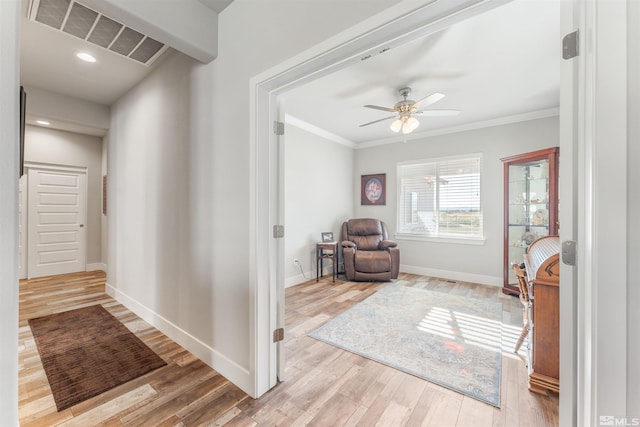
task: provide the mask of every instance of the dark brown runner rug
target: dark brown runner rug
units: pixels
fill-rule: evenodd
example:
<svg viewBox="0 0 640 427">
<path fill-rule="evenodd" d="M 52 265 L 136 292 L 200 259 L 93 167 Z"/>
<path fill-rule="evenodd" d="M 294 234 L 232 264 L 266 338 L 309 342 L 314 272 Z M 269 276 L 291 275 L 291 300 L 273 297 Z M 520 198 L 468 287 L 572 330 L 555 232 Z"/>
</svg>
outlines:
<svg viewBox="0 0 640 427">
<path fill-rule="evenodd" d="M 28 320 L 37 345 L 58 411 L 62 410 L 160 367 L 166 363 L 120 322 L 99 304 L 87 307 Z"/>
</svg>

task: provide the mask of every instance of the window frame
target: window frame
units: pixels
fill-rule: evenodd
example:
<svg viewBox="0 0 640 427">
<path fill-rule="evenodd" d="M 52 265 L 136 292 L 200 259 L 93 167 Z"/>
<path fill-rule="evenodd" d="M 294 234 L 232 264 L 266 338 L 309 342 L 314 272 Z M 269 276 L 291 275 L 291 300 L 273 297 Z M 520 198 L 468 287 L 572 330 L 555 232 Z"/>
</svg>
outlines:
<svg viewBox="0 0 640 427">
<path fill-rule="evenodd" d="M 398 162 L 396 167 L 397 185 L 396 222 L 396 230 L 395 237 L 397 240 L 420 241 L 475 245 L 483 245 L 485 242 L 483 215 L 484 215 L 483 190 L 484 167 L 483 154 L 480 152 L 457 155 L 429 158 L 408 161 Z M 401 210 L 401 206 L 402 200 L 405 194 L 402 190 L 402 167 L 407 166 L 435 163 L 437 169 L 440 163 L 449 161 L 462 160 L 473 160 L 479 160 L 480 188 L 479 204 L 480 210 L 480 217 L 481 223 L 479 235 L 471 236 L 444 234 L 443 235 L 437 234 L 401 231 L 401 217 L 407 213 Z M 438 188 L 436 197 L 440 197 Z M 439 210 L 437 210 L 435 215 L 439 215 Z"/>
</svg>

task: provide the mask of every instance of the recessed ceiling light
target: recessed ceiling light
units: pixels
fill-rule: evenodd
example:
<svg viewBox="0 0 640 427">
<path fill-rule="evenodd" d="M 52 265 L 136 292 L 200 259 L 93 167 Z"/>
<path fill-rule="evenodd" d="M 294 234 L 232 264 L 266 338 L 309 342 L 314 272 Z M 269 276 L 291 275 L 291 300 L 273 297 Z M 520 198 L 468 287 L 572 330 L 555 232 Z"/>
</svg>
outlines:
<svg viewBox="0 0 640 427">
<path fill-rule="evenodd" d="M 42 125 L 46 126 L 50 125 L 50 122 L 43 120 L 37 120 L 36 123 Z"/>
<path fill-rule="evenodd" d="M 90 54 L 85 52 L 80 52 L 76 54 L 77 57 L 85 62 L 94 63 L 96 62 L 96 58 Z"/>
</svg>

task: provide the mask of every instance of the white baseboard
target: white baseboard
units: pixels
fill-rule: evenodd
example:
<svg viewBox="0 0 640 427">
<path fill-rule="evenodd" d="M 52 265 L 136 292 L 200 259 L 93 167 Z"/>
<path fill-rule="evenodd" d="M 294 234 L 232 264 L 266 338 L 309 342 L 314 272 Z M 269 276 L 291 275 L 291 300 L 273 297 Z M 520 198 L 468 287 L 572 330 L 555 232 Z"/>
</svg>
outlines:
<svg viewBox="0 0 640 427">
<path fill-rule="evenodd" d="M 303 274 L 299 274 L 295 276 L 291 276 L 285 279 L 285 288 L 291 287 L 297 285 L 316 279 L 316 271 L 310 271 L 308 272 L 303 272 Z M 333 273 L 332 266 L 325 266 L 322 271 L 322 276 L 331 276 Z"/>
<path fill-rule="evenodd" d="M 470 282 L 475 283 L 493 286 L 502 287 L 503 283 L 503 279 L 502 277 L 482 275 L 471 273 L 466 273 L 462 272 L 436 269 L 406 265 L 400 265 L 400 271 L 405 273 L 416 274 L 451 280 Z"/>
<path fill-rule="evenodd" d="M 105 272 L 107 271 L 107 267 L 105 263 L 88 263 L 90 264 L 86 264 L 86 271 L 95 271 L 100 270 Z"/>
<path fill-rule="evenodd" d="M 175 342 L 190 352 L 252 397 L 256 397 L 251 372 L 247 369 L 237 364 L 230 359 L 170 321 L 166 319 L 149 308 L 110 285 L 106 282 L 105 289 L 107 294 L 122 304 L 145 321 L 166 335 Z"/>
<path fill-rule="evenodd" d="M 285 288 L 286 288 L 301 284 L 315 278 L 315 273 L 313 272 L 306 272 L 303 274 L 301 274 L 294 276 L 289 277 L 285 279 Z"/>
<path fill-rule="evenodd" d="M 503 278 L 501 277 L 482 275 L 477 274 L 421 267 L 406 265 L 400 265 L 401 272 L 441 278 L 443 279 L 461 281 L 481 284 L 493 286 L 502 287 L 503 283 Z M 306 272 L 303 274 L 299 274 L 295 276 L 291 276 L 285 279 L 285 288 L 287 288 L 307 282 L 315 278 L 315 272 Z M 329 268 L 324 271 L 324 275 L 331 275 L 331 270 Z"/>
</svg>

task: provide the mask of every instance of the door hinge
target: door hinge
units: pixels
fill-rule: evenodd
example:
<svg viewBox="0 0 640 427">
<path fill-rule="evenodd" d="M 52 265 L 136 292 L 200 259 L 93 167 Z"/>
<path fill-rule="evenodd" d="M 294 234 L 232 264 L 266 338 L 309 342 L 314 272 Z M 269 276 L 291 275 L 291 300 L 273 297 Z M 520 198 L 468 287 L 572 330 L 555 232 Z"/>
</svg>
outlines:
<svg viewBox="0 0 640 427">
<path fill-rule="evenodd" d="M 284 130 L 284 122 L 274 121 L 274 134 L 279 136 L 284 135 L 285 131 Z"/>
<path fill-rule="evenodd" d="M 570 266 L 576 266 L 577 241 L 568 240 L 563 242 L 562 243 L 561 247 L 562 261 L 563 263 Z"/>
<path fill-rule="evenodd" d="M 274 343 L 279 342 L 284 340 L 284 328 L 279 328 L 273 331 L 273 341 Z"/>
<path fill-rule="evenodd" d="M 568 34 L 563 38 L 562 43 L 562 55 L 563 59 L 570 59 L 575 57 L 579 55 L 579 31 L 577 30 Z"/>
<path fill-rule="evenodd" d="M 274 225 L 273 228 L 273 237 L 276 238 L 283 238 L 284 236 L 284 226 L 282 225 Z"/>
</svg>

